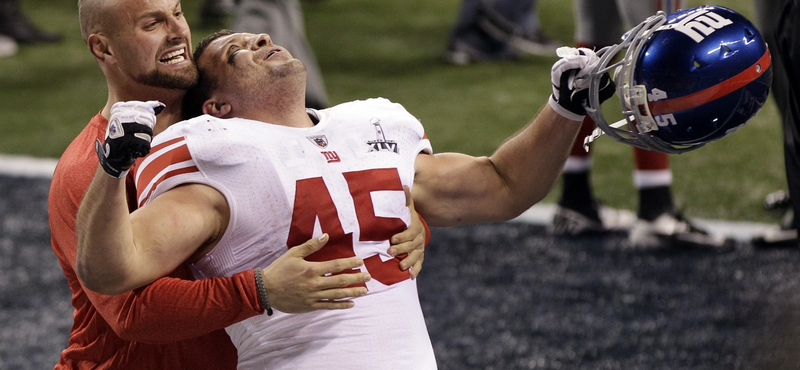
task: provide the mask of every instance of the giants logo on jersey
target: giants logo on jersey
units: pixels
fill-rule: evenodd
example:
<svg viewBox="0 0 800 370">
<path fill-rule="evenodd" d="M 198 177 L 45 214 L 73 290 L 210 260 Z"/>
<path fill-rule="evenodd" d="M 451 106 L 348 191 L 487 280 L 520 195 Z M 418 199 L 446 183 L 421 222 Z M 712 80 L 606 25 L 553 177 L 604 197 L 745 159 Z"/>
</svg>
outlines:
<svg viewBox="0 0 800 370">
<path fill-rule="evenodd" d="M 657 29 L 657 31 L 666 30 L 675 30 L 684 34 L 693 39 L 696 43 L 700 43 L 705 37 L 710 35 L 715 31 L 733 23 L 730 19 L 725 18 L 719 14 L 706 10 L 702 10 L 690 15 L 676 23 L 662 26 Z"/>
<path fill-rule="evenodd" d="M 320 153 L 322 153 L 328 163 L 336 163 L 341 162 L 341 159 L 338 154 L 334 151 L 324 151 Z"/>
</svg>

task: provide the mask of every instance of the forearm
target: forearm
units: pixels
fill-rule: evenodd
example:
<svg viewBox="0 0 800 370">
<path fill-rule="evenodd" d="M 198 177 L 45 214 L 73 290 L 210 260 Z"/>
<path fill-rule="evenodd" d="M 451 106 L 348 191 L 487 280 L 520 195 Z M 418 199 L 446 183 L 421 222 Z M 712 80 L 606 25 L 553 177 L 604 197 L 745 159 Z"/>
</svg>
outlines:
<svg viewBox="0 0 800 370">
<path fill-rule="evenodd" d="M 115 294 L 124 291 L 121 287 L 125 282 L 128 269 L 129 259 L 134 249 L 130 219 L 125 193 L 125 180 L 113 178 L 98 168 L 77 214 L 76 227 L 78 242 L 76 265 L 76 271 L 82 282 L 88 289 L 108 294 Z"/>
<path fill-rule="evenodd" d="M 554 112 L 547 104 L 537 116 L 522 129 L 502 144 L 491 157 L 472 157 L 461 154 L 445 153 L 432 156 L 421 155 L 417 162 L 417 174 L 412 194 L 419 211 L 431 226 L 451 226 L 481 222 L 490 222 L 507 220 L 519 215 L 548 194 L 558 177 L 580 126 L 580 122 L 567 119 Z"/>
<path fill-rule="evenodd" d="M 532 122 L 514 136 L 502 144 L 490 158 L 496 170 L 504 191 L 499 194 L 500 198 L 496 200 L 512 210 L 511 217 L 515 217 L 545 197 L 551 190 L 559 176 L 581 125 L 580 121 L 570 120 L 556 113 L 547 103 Z"/>
<path fill-rule="evenodd" d="M 181 276 L 160 278 L 149 285 L 121 295 L 107 296 L 91 292 L 87 293 L 104 318 L 118 335 L 125 340 L 152 343 L 163 343 L 184 340 L 222 329 L 235 323 L 262 313 L 255 288 L 253 270 L 248 270 L 226 278 L 214 278 L 197 281 L 185 280 L 191 278 L 188 268 L 182 267 L 170 276 Z"/>
</svg>

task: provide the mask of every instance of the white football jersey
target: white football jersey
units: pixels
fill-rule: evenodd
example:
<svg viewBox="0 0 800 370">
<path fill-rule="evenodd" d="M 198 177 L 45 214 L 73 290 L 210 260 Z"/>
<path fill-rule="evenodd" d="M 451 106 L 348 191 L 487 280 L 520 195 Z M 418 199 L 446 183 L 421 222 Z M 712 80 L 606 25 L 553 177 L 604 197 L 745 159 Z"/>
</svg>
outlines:
<svg viewBox="0 0 800 370">
<path fill-rule="evenodd" d="M 201 183 L 214 187 L 226 197 L 231 210 L 230 223 L 222 239 L 214 249 L 192 266 L 198 278 L 229 276 L 236 272 L 266 266 L 292 247 L 327 232 L 331 238 L 327 245 L 307 259 L 320 261 L 357 255 L 366 262 L 360 270 L 369 272 L 373 279 L 366 284 L 369 294 L 355 299 L 353 309 L 291 314 L 276 311 L 273 316 L 261 315 L 230 326 L 227 330 L 238 350 L 240 369 L 436 369 L 436 363 L 420 306 L 415 281 L 399 267 L 399 260 L 388 255 L 389 238 L 407 227 L 410 220 L 402 185 L 413 186 L 415 159 L 420 152 L 432 152 L 420 122 L 399 105 L 383 98 L 348 103 L 310 113 L 320 120 L 311 128 L 293 128 L 244 119 L 218 119 L 207 115 L 176 124 L 155 137 L 151 153 L 136 170 L 140 206 L 182 183 Z"/>
</svg>

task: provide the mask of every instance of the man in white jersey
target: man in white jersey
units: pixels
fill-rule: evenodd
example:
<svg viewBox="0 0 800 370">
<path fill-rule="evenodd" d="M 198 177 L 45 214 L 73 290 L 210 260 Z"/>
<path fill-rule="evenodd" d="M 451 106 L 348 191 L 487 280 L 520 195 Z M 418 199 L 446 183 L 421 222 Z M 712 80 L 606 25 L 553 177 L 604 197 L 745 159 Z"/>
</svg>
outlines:
<svg viewBox="0 0 800 370">
<path fill-rule="evenodd" d="M 582 77 L 598 59 L 590 49 L 565 49 L 552 69 L 553 96 L 535 118 L 489 157 L 473 157 L 456 153 L 434 154 L 420 122 L 400 105 L 381 98 L 346 103 L 324 110 L 305 109 L 305 67 L 286 50 L 273 44 L 268 35 L 217 33 L 200 43 L 196 55 L 201 79 L 196 95 L 205 115 L 174 125 L 156 137 L 150 154 L 136 171 L 139 208 L 130 218 L 122 211 L 124 200 L 119 181 L 98 171 L 79 214 L 82 227 L 81 246 L 90 274 L 119 276 L 119 285 L 131 289 L 172 265 L 190 259 L 197 277 L 227 276 L 239 270 L 265 265 L 285 252 L 294 241 L 319 236 L 328 244 L 309 258 L 319 260 L 355 255 L 365 260 L 361 269 L 372 276 L 364 285 L 369 293 L 356 299 L 352 310 L 285 314 L 279 311 L 247 320 L 226 329 L 238 351 L 240 369 L 436 369 L 436 362 L 419 303 L 415 281 L 398 267 L 398 259 L 386 253 L 389 237 L 408 223 L 409 214 L 403 189 L 409 186 L 414 202 L 429 223 L 441 226 L 507 220 L 520 214 L 546 195 L 557 178 L 585 112 L 588 85 Z M 150 101 L 118 114 L 122 121 L 148 122 L 156 104 Z M 601 93 L 605 99 L 613 95 L 614 85 L 607 80 Z"/>
</svg>

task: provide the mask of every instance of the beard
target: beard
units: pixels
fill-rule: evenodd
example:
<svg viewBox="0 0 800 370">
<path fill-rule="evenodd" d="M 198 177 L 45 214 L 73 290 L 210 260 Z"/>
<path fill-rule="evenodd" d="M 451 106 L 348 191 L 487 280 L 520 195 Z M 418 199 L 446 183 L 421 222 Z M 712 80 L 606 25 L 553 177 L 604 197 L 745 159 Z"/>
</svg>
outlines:
<svg viewBox="0 0 800 370">
<path fill-rule="evenodd" d="M 195 86 L 198 81 L 198 73 L 195 67 L 192 66 L 178 72 L 170 74 L 157 70 L 141 75 L 136 78 L 137 82 L 148 86 L 160 88 L 182 90 L 187 90 Z"/>
<path fill-rule="evenodd" d="M 288 77 L 293 76 L 305 75 L 306 71 L 305 65 L 298 59 L 294 59 L 289 62 L 276 67 L 272 68 L 268 70 L 268 74 L 271 78 L 276 79 L 280 79 Z"/>
</svg>

